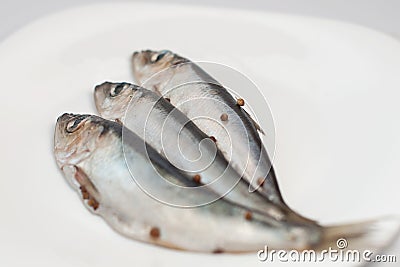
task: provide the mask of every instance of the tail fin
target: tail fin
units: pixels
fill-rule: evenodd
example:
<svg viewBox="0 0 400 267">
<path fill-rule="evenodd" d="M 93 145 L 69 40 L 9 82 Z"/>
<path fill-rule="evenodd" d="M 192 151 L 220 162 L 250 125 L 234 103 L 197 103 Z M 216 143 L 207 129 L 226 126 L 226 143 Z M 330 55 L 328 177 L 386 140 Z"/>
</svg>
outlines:
<svg viewBox="0 0 400 267">
<path fill-rule="evenodd" d="M 319 251 L 327 248 L 353 250 L 363 251 L 368 250 L 374 253 L 378 253 L 395 241 L 400 232 L 400 217 L 383 217 L 383 218 L 351 224 L 324 227 L 322 232 L 323 236 L 322 241 L 318 246 Z"/>
</svg>

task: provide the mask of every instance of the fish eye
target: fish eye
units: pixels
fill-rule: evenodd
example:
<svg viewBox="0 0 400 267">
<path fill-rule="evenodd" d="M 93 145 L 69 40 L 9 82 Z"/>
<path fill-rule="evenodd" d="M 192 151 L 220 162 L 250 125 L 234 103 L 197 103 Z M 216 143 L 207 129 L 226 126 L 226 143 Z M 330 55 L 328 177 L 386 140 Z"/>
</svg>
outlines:
<svg viewBox="0 0 400 267">
<path fill-rule="evenodd" d="M 121 92 L 124 88 L 126 84 L 125 83 L 121 83 L 116 86 L 111 88 L 110 92 L 110 96 L 113 97 L 114 97 L 121 93 Z"/>
<path fill-rule="evenodd" d="M 83 121 L 86 117 L 87 116 L 81 116 L 73 120 L 69 121 L 66 127 L 66 131 L 69 133 L 72 133 L 77 130 L 82 123 Z"/>
<path fill-rule="evenodd" d="M 163 50 L 158 53 L 152 55 L 151 60 L 152 63 L 155 63 L 162 59 L 169 51 L 167 50 Z"/>
</svg>

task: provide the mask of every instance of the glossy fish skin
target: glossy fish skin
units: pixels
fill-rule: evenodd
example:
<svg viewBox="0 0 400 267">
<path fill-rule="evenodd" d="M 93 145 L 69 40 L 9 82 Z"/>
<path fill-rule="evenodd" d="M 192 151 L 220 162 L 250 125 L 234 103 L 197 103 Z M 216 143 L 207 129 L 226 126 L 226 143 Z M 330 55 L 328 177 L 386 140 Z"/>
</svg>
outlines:
<svg viewBox="0 0 400 267">
<path fill-rule="evenodd" d="M 135 85 L 126 83 L 114 83 L 106 82 L 95 87 L 95 102 L 98 111 L 103 118 L 111 120 L 123 121 L 124 125 L 142 138 L 177 167 L 182 170 L 186 170 L 189 178 L 199 177 L 201 184 L 209 184 L 209 188 L 226 199 L 248 208 L 268 215 L 278 220 L 296 220 L 300 223 L 304 223 L 303 219 L 298 218 L 292 211 L 278 207 L 257 192 L 251 193 L 248 189 L 249 184 L 230 166 L 223 156 L 215 147 L 213 141 L 206 135 L 189 119 L 166 100 L 153 92 Z M 124 120 L 124 116 L 129 106 L 128 117 Z M 211 183 L 218 178 L 217 182 Z"/>
<path fill-rule="evenodd" d="M 66 177 L 80 194 L 84 198 L 81 188 L 83 182 L 89 195 L 89 200 L 83 200 L 90 211 L 102 217 L 115 230 L 133 239 L 172 248 L 203 252 L 253 252 L 263 248 L 267 243 L 270 248 L 301 249 L 317 245 L 321 240 L 320 232 L 315 229 L 283 223 L 254 212 L 250 218 L 246 215 L 247 209 L 221 199 L 211 204 L 195 208 L 181 208 L 169 206 L 158 201 L 144 193 L 133 180 L 125 163 L 122 147 L 122 125 L 95 116 L 64 114 L 57 121 L 54 144 L 57 163 Z M 159 176 L 154 177 L 154 170 L 140 146 L 143 142 L 138 136 L 128 131 L 129 145 L 124 147 L 125 155 L 154 185 L 159 187 L 160 192 L 172 188 L 165 188 Z M 153 163 L 162 169 L 163 173 L 178 184 L 194 185 L 150 148 L 149 155 Z M 170 194 L 180 199 L 200 198 L 211 193 L 200 188 L 192 195 L 183 194 L 178 186 Z M 88 203 L 91 199 L 95 200 L 96 205 Z"/>
<path fill-rule="evenodd" d="M 205 116 L 215 120 L 196 120 L 196 125 L 208 135 L 216 137 L 219 148 L 238 173 L 244 173 L 244 177 L 252 186 L 251 190 L 257 189 L 276 205 L 286 206 L 280 192 L 273 167 L 257 131 L 257 126 L 250 117 L 238 104 L 228 91 L 197 65 L 182 57 L 169 51 L 155 51 L 148 50 L 140 52 L 134 52 L 132 59 L 133 73 L 136 81 L 143 86 L 169 99 L 171 103 L 191 119 L 201 116 Z M 223 122 L 223 127 L 214 122 L 226 115 L 227 120 Z M 229 136 L 224 133 L 228 132 Z"/>
</svg>

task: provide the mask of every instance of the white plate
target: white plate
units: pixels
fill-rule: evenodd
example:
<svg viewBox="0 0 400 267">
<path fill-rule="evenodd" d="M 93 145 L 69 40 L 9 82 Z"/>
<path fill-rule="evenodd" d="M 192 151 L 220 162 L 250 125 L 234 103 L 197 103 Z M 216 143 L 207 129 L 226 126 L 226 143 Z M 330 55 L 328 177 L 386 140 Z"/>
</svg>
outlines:
<svg viewBox="0 0 400 267">
<path fill-rule="evenodd" d="M 229 65 L 248 75 L 262 90 L 269 102 L 276 122 L 277 153 L 275 163 L 284 195 L 291 205 L 304 214 L 325 223 L 342 222 L 398 213 L 400 200 L 398 165 L 400 158 L 399 92 L 400 84 L 400 44 L 392 38 L 362 27 L 331 21 L 274 14 L 245 12 L 236 10 L 136 4 L 106 4 L 69 10 L 38 20 L 16 33 L 0 45 L 0 71 L 2 79 L 1 116 L 2 125 L 1 148 L 0 206 L 2 213 L 0 223 L 0 266 L 215 266 L 252 266 L 266 264 L 258 262 L 256 255 L 203 255 L 179 252 L 147 245 L 123 238 L 110 229 L 100 218 L 92 215 L 84 208 L 76 194 L 67 185 L 55 164 L 52 152 L 53 130 L 56 118 L 63 112 L 95 113 L 92 95 L 93 86 L 105 80 L 132 80 L 129 68 L 129 59 L 132 51 L 146 48 L 171 49 L 196 60 L 208 60 Z M 393 251 L 400 251 L 398 245 Z"/>
</svg>

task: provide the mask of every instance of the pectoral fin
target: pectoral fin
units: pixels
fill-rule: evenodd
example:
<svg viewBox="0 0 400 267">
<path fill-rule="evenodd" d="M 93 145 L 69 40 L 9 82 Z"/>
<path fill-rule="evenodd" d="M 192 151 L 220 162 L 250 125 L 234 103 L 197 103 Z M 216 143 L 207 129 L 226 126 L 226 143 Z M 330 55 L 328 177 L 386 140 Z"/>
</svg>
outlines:
<svg viewBox="0 0 400 267">
<path fill-rule="evenodd" d="M 65 165 L 62 169 L 66 177 L 68 177 L 69 181 L 74 188 L 79 192 L 82 199 L 86 204 L 94 210 L 94 211 L 98 209 L 100 196 L 94 184 L 90 180 L 86 174 L 82 169 L 77 166 L 73 165 Z"/>
</svg>

